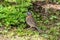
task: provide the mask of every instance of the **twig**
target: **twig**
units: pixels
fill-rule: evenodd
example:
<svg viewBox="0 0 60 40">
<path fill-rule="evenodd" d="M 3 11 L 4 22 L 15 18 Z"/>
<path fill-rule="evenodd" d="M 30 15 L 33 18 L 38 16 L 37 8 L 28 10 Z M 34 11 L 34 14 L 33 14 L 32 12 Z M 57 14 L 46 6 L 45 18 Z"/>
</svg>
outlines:
<svg viewBox="0 0 60 40">
<path fill-rule="evenodd" d="M 41 6 L 44 8 L 48 8 L 47 9 L 53 8 L 52 9 L 60 10 L 60 5 L 56 4 L 46 4 Z"/>
</svg>

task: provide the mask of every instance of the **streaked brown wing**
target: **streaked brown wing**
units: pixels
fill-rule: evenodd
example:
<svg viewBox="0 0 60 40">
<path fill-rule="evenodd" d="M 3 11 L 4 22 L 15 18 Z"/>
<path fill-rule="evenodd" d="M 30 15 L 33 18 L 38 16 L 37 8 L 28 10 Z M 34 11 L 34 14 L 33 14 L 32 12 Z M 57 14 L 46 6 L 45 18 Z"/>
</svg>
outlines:
<svg viewBox="0 0 60 40">
<path fill-rule="evenodd" d="M 31 17 L 27 17 L 26 20 L 27 24 L 33 27 L 37 26 L 36 25 L 35 20 L 34 21 L 33 17 L 29 16 Z"/>
</svg>

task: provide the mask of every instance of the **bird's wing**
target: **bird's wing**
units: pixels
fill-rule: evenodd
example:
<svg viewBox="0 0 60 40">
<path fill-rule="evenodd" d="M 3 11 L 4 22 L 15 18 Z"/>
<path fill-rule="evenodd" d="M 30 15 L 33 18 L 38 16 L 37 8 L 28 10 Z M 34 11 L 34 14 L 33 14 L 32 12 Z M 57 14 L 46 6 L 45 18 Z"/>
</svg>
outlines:
<svg viewBox="0 0 60 40">
<path fill-rule="evenodd" d="M 28 25 L 35 27 L 36 25 L 36 23 L 34 19 L 32 19 L 34 18 L 30 16 L 26 18 L 26 21 Z"/>
<path fill-rule="evenodd" d="M 31 20 L 30 20 L 32 24 L 34 24 L 36 27 L 36 23 L 33 17 L 31 17 Z"/>
</svg>

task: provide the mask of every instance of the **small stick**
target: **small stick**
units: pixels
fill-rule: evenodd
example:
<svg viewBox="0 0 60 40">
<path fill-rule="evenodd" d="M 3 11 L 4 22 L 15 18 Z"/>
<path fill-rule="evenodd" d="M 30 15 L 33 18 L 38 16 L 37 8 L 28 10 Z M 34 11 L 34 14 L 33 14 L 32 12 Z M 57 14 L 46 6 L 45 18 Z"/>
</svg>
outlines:
<svg viewBox="0 0 60 40">
<path fill-rule="evenodd" d="M 42 5 L 43 8 L 48 8 L 48 9 L 52 8 L 53 9 L 60 10 L 60 5 L 54 4 L 49 4 L 45 5 Z"/>
</svg>

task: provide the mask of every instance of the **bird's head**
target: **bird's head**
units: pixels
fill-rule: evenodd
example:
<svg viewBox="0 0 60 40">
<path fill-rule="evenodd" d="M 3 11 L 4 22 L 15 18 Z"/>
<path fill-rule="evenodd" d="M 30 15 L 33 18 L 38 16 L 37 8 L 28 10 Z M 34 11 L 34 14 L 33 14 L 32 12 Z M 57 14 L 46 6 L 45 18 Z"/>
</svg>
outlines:
<svg viewBox="0 0 60 40">
<path fill-rule="evenodd" d="M 31 12 L 27 12 L 28 17 L 29 16 L 33 14 Z"/>
</svg>

